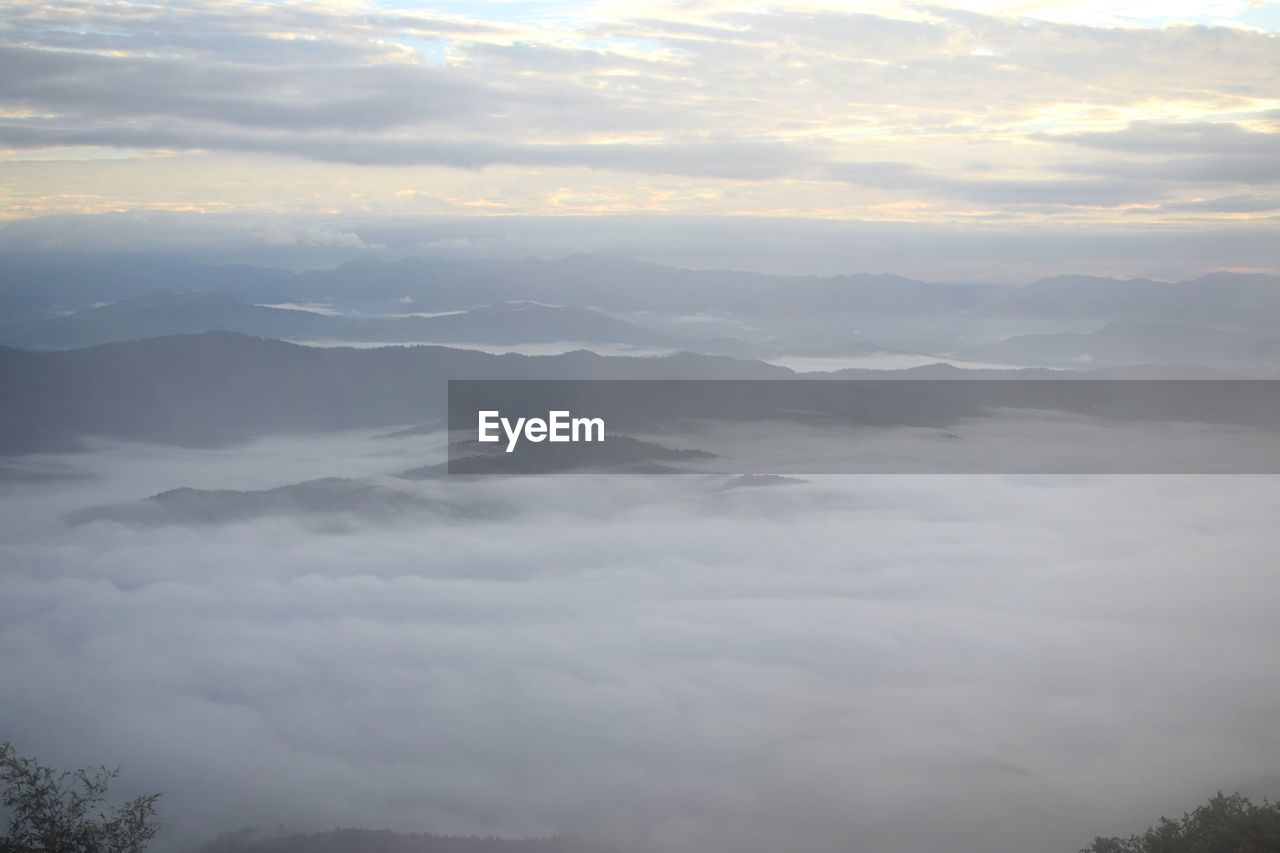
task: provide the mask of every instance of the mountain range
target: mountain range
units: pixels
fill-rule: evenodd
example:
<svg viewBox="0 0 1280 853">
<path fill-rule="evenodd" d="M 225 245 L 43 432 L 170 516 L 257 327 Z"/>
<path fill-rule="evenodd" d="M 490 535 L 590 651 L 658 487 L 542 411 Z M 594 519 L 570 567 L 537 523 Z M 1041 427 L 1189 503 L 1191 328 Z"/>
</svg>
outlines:
<svg viewBox="0 0 1280 853">
<path fill-rule="evenodd" d="M 1091 333 L 1062 333 L 1013 336 L 997 343 L 969 348 L 961 354 L 974 360 L 1022 365 L 1040 365 L 1078 368 L 1143 364 L 1185 365 L 1219 365 L 1243 368 L 1261 365 L 1280 366 L 1280 336 L 1207 327 L 1159 323 L 1113 322 Z"/>
<path fill-rule="evenodd" d="M 260 434 L 405 427 L 445 418 L 449 379 L 731 379 L 735 380 L 884 379 L 903 377 L 904 371 L 850 371 L 803 374 L 763 362 L 688 353 L 657 357 L 604 356 L 585 351 L 535 357 L 432 346 L 360 348 L 302 346 L 223 331 L 147 339 L 78 349 L 39 352 L 0 347 L 0 455 L 76 450 L 82 437 L 95 436 L 193 446 L 214 446 Z M 751 383 L 710 398 L 693 387 L 683 388 L 678 407 L 668 401 L 663 411 L 707 412 L 712 417 L 760 418 L 800 409 L 824 408 L 822 413 L 863 423 L 936 425 L 977 412 L 975 405 L 1024 405 L 1028 395 L 997 387 L 1024 383 L 989 382 L 980 400 L 940 388 L 938 383 L 890 382 L 884 391 L 860 391 L 858 398 L 806 394 L 787 383 Z M 905 372 L 907 379 L 1000 377 L 1012 379 L 1183 376 L 1179 370 L 1145 368 L 1135 371 L 1084 372 L 1020 371 L 969 372 L 943 367 Z M 1092 410 L 1097 402 L 1087 394 L 1064 393 L 1060 383 L 1042 383 L 1044 407 Z M 650 406 L 633 390 L 609 398 L 617 413 L 639 423 Z M 1264 422 L 1272 423 L 1271 401 L 1259 401 Z M 1122 405 L 1117 416 L 1130 417 Z"/>
<path fill-rule="evenodd" d="M 213 266 L 168 257 L 130 254 L 7 252 L 3 257 L 7 275 L 0 284 L 0 301 L 8 321 L 27 320 L 35 314 L 70 311 L 162 291 L 225 293 L 252 304 L 331 303 L 355 307 L 377 306 L 381 314 L 464 310 L 500 302 L 524 301 L 616 311 L 695 312 L 734 312 L 748 316 L 803 315 L 821 312 L 1150 321 L 1258 329 L 1280 328 L 1280 276 L 1220 272 L 1181 282 L 1059 275 L 1022 286 L 929 283 L 894 275 L 786 276 L 727 270 L 688 270 L 613 256 L 573 256 L 557 260 L 459 260 L 413 256 L 396 261 L 356 259 L 333 269 L 298 272 L 243 266 Z"/>
<path fill-rule="evenodd" d="M 77 436 L 94 435 L 192 445 L 214 445 L 256 433 L 386 427 L 424 422 L 444 417 L 448 379 L 683 378 L 755 379 L 792 377 L 794 372 L 765 363 L 686 353 L 662 357 L 605 357 L 584 350 L 543 357 L 504 355 L 437 346 L 387 347 L 364 349 L 307 347 L 223 331 L 147 339 L 71 350 L 39 352 L 0 347 L 0 454 L 75 449 Z"/>
<path fill-rule="evenodd" d="M 229 331 L 276 339 L 398 343 L 411 342 L 501 344 L 553 342 L 605 343 L 641 347 L 698 349 L 701 341 L 679 338 L 586 308 L 553 306 L 530 302 L 506 302 L 430 316 L 407 315 L 370 317 L 338 315 L 248 303 L 227 294 L 196 292 L 154 292 L 107 305 L 87 308 L 72 314 L 16 324 L 0 330 L 0 344 L 38 348 L 72 348 L 185 333 Z"/>
</svg>

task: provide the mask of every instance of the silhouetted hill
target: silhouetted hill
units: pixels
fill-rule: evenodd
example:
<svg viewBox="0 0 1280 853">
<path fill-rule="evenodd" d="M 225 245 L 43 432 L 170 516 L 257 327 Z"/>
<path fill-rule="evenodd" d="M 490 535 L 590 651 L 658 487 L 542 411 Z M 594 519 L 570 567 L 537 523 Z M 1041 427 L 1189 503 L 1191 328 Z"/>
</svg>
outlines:
<svg viewBox="0 0 1280 853">
<path fill-rule="evenodd" d="M 34 352 L 0 347 L 0 454 L 73 449 L 76 436 L 93 435 L 207 446 L 262 432 L 328 430 L 402 425 L 427 421 L 444 415 L 448 379 L 681 378 L 783 378 L 795 375 L 790 370 L 762 363 L 684 353 L 662 358 L 606 357 L 583 351 L 545 357 L 501 355 L 442 347 L 316 348 L 222 332 L 148 339 L 75 350 Z"/>
<path fill-rule="evenodd" d="M 661 357 L 607 357 L 584 351 L 541 357 L 502 355 L 444 347 L 317 348 L 223 332 L 149 339 L 74 350 L 35 352 L 0 347 L 0 454 L 74 450 L 79 437 L 92 435 L 206 447 L 264 433 L 400 427 L 438 420 L 446 415 L 448 379 L 786 379 L 855 378 L 849 374 L 800 374 L 762 362 L 684 353 Z M 945 382 L 933 389 L 911 387 L 921 383 L 889 383 L 899 387 L 849 396 L 835 388 L 828 399 L 791 388 L 788 381 L 763 392 L 759 384 L 720 388 L 709 398 L 707 387 L 649 389 L 647 399 L 640 388 L 615 389 L 607 399 L 592 400 L 606 413 L 640 429 L 649 413 L 664 411 L 736 419 L 765 418 L 813 409 L 861 423 L 936 425 L 985 405 L 1026 405 L 1027 395 L 993 388 L 952 393 Z M 1065 392 L 1059 383 L 1045 383 L 1044 407 L 1093 411 L 1098 408 L 1091 391 Z M 930 375 L 946 378 L 983 378 L 1008 372 L 979 373 L 936 369 Z M 1116 412 L 1144 412 L 1149 417 L 1186 416 L 1145 409 L 1137 402 Z M 1062 372 L 1019 373 L 1019 378 L 1062 378 Z M 1195 409 L 1196 417 L 1212 421 L 1229 417 Z M 1127 368 L 1110 376 L 1142 375 Z M 1269 413 L 1270 398 L 1257 403 Z M 671 395 L 679 390 L 678 408 Z M 1076 378 L 1109 374 L 1075 374 Z"/>
<path fill-rule="evenodd" d="M 467 514 L 453 505 L 414 496 L 391 488 L 343 478 L 325 478 L 263 490 L 208 490 L 185 487 L 169 490 L 138 502 L 91 507 L 73 512 L 66 517 L 68 523 L 79 524 L 97 520 L 105 520 L 151 526 L 219 524 L 267 516 L 354 513 L 366 518 L 387 519 L 412 511 L 431 511 L 442 517 L 459 518 Z"/>
</svg>

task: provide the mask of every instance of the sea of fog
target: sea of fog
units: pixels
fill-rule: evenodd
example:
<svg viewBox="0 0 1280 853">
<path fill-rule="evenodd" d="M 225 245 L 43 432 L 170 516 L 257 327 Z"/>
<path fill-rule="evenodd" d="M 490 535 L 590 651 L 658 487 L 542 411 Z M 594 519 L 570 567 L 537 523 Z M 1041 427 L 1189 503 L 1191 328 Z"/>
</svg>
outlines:
<svg viewBox="0 0 1280 853">
<path fill-rule="evenodd" d="M 121 793 L 162 790 L 160 851 L 180 850 L 243 825 L 352 826 L 522 836 L 566 831 L 637 853 L 766 853 L 869 849 L 890 853 L 991 853 L 1080 849 L 1096 834 L 1132 831 L 1222 788 L 1276 796 L 1280 708 L 1280 576 L 1274 571 L 1279 477 L 848 476 L 752 488 L 718 477 L 589 476 L 403 480 L 396 473 L 444 458 L 439 435 L 388 438 L 362 432 L 273 438 L 211 451 L 99 442 L 87 453 L 13 459 L 0 468 L 0 662 L 5 738 L 53 766 L 124 765 Z M 461 509 L 369 517 L 360 506 L 329 514 L 276 514 L 230 524 L 67 523 L 64 515 L 96 505 L 135 501 L 175 487 L 258 490 L 327 476 L 356 477 Z"/>
</svg>

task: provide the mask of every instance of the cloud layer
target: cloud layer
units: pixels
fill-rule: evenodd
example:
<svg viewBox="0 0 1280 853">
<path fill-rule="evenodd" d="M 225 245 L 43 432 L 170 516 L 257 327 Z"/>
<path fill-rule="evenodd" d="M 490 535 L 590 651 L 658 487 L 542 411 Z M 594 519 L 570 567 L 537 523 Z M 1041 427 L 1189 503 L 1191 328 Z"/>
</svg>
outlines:
<svg viewBox="0 0 1280 853">
<path fill-rule="evenodd" d="M 321 475 L 379 475 L 440 451 L 428 438 L 397 444 L 354 437 L 265 441 L 230 451 L 172 451 L 126 445 L 41 463 L 41 470 L 92 475 L 88 480 L 7 480 L 0 498 L 0 641 L 6 736 L 50 763 L 123 762 L 130 785 L 165 790 L 166 850 L 242 824 L 355 825 L 486 833 L 575 832 L 642 852 L 874 849 L 917 853 L 1076 848 L 1097 833 L 1131 830 L 1221 787 L 1275 794 L 1277 684 L 1273 518 L 1276 484 L 1271 478 L 828 478 L 806 485 L 722 491 L 696 478 L 542 478 L 490 484 L 397 483 L 455 503 L 494 509 L 491 521 L 445 521 L 427 512 L 377 524 L 352 517 L 274 518 L 220 527 L 137 528 L 102 522 L 65 529 L 58 513 L 109 500 L 132 500 L 176 485 L 257 489 Z"/>
<path fill-rule="evenodd" d="M 1119 28 L 1108 14 L 1029 6 L 1016 13 L 870 3 L 861 10 L 795 6 L 770 10 L 716 3 L 661 8 L 530 6 L 513 16 L 491 7 L 461 5 L 443 13 L 357 4 L 165 6 L 19 2 L 9 6 L 0 35 L 0 172 L 11 194 L 8 216 L 146 206 L 209 209 L 304 207 L 408 213 L 706 212 L 854 217 L 864 219 L 1110 222 L 1272 217 L 1280 206 L 1276 174 L 1280 62 L 1275 32 L 1244 26 L 1254 9 L 1227 5 L 1208 22 L 1154 19 L 1135 6 Z"/>
</svg>

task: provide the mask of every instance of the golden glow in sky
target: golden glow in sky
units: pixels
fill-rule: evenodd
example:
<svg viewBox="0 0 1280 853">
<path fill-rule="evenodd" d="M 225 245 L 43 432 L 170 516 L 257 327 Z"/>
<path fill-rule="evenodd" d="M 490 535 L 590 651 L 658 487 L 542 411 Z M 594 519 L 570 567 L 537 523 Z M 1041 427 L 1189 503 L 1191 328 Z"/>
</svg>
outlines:
<svg viewBox="0 0 1280 853">
<path fill-rule="evenodd" d="M 0 17 L 0 217 L 15 219 L 54 213 L 149 210 L 430 215 L 664 213 L 831 218 L 891 222 L 1114 223 L 1268 221 L 1280 211 L 1280 48 L 1277 4 L 1241 2 L 868 4 L 636 3 L 448 3 L 422 7 L 367 3 L 243 4 L 209 0 L 170 6 L 145 3 L 8 3 Z"/>
</svg>

